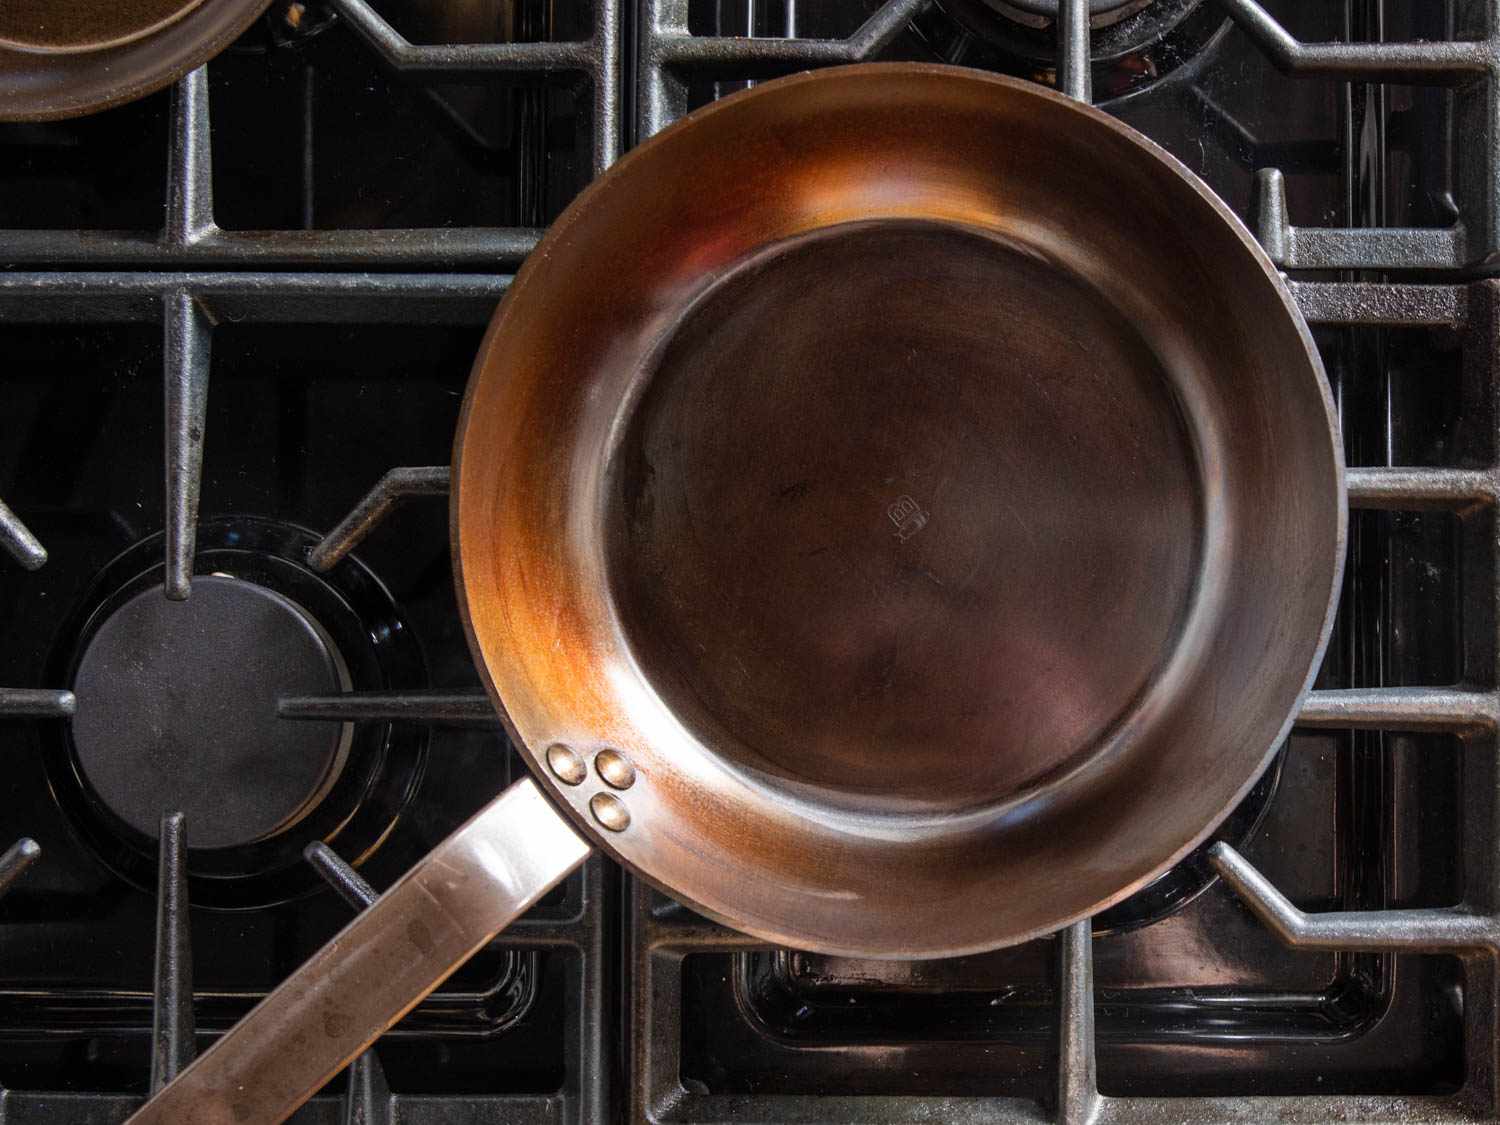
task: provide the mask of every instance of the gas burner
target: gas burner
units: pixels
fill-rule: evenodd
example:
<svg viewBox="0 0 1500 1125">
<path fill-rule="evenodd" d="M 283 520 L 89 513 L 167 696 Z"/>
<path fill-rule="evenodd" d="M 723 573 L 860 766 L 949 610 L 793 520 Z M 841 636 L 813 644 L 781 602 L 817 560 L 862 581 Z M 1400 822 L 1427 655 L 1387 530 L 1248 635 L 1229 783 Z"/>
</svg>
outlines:
<svg viewBox="0 0 1500 1125">
<path fill-rule="evenodd" d="M 1101 101 L 1144 89 L 1201 54 L 1229 23 L 1215 5 L 1196 0 L 1090 0 L 1093 83 L 1096 99 Z M 1001 71 L 1050 83 L 1057 52 L 1055 25 L 1059 0 L 940 0 L 912 26 L 940 61 Z"/>
<path fill-rule="evenodd" d="M 1286 754 L 1284 746 L 1273 763 L 1263 774 L 1245 797 L 1214 833 L 1184 859 L 1133 895 L 1093 918 L 1094 933 L 1100 935 L 1139 928 L 1168 917 L 1185 907 L 1211 886 L 1219 878 L 1209 859 L 1210 850 L 1219 842 L 1225 842 L 1239 850 L 1244 849 L 1261 824 L 1276 792 Z"/>
<path fill-rule="evenodd" d="M 352 733 L 348 725 L 287 723 L 277 718 L 277 701 L 284 696 L 327 694 L 349 689 L 342 658 L 307 613 L 274 590 L 226 575 L 197 578 L 189 601 L 171 601 L 154 586 L 132 596 L 105 618 L 83 648 L 72 687 L 79 704 L 72 728 L 76 756 L 87 783 L 114 813 L 146 835 L 155 835 L 163 812 L 184 813 L 188 847 L 215 848 L 252 843 L 287 829 L 314 807 L 338 778 Z"/>
<path fill-rule="evenodd" d="M 326 576 L 315 575 L 304 561 L 317 536 L 298 528 L 256 519 L 226 519 L 200 527 L 192 593 L 186 602 L 169 602 L 162 591 L 164 537 L 141 541 L 104 569 L 64 634 L 75 640 L 53 662 L 59 677 L 71 684 L 78 702 L 74 721 L 49 747 L 48 774 L 75 827 L 105 863 L 139 886 L 152 886 L 158 825 L 164 812 L 185 813 L 191 898 L 195 905 L 241 908 L 293 898 L 320 885 L 301 859 L 306 845 L 323 839 L 351 857 L 364 857 L 382 842 L 420 776 L 427 736 L 416 726 L 389 723 L 293 722 L 278 718 L 275 704 L 283 697 L 424 686 L 421 657 L 382 585 L 358 563 L 347 559 Z"/>
</svg>

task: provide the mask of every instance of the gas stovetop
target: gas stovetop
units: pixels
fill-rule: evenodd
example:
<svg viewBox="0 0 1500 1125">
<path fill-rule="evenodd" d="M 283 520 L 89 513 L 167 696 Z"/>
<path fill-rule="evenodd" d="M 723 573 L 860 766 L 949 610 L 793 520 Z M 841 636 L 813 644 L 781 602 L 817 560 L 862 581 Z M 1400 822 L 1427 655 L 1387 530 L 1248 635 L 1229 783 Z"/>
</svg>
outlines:
<svg viewBox="0 0 1500 1125">
<path fill-rule="evenodd" d="M 952 962 L 868 962 L 771 948 L 697 917 L 596 857 L 425 1002 L 294 1118 L 300 1122 L 1250 1120 L 1497 1120 L 1500 775 L 1497 770 L 1496 392 L 1500 377 L 1500 207 L 1500 2 L 1478 0 L 1092 0 L 1092 28 L 1057 28 L 1057 0 L 464 0 L 279 0 L 256 29 L 169 92 L 77 122 L 0 126 L 0 547 L 0 727 L 7 741 L 0 882 L 0 1122 L 117 1122 L 421 855 L 524 770 L 492 716 L 461 633 L 447 548 L 446 467 L 461 394 L 486 320 L 542 228 L 624 149 L 712 98 L 796 69 L 872 59 L 933 60 L 1011 73 L 1085 93 L 1175 154 L 1238 211 L 1293 282 L 1339 399 L 1353 509 L 1341 613 L 1318 685 L 1275 768 L 1205 848 L 1129 901 L 1052 939 Z"/>
</svg>

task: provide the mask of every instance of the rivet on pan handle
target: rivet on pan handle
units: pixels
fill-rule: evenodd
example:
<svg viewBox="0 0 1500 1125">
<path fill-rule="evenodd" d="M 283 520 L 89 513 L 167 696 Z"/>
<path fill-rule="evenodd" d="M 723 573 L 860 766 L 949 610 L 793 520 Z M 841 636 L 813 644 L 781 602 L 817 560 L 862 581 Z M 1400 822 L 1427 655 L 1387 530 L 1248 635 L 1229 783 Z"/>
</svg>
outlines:
<svg viewBox="0 0 1500 1125">
<path fill-rule="evenodd" d="M 583 862 L 591 849 L 549 804 L 531 779 L 518 781 L 428 855 L 129 1120 L 128 1125 L 269 1125 L 282 1121 L 501 930 Z"/>
</svg>

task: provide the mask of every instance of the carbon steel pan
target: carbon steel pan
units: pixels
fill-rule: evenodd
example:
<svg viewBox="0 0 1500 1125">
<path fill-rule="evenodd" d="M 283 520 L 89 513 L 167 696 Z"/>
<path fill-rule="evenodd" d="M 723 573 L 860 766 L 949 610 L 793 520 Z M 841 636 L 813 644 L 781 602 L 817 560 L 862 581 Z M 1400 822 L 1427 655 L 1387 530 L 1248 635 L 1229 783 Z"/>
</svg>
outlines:
<svg viewBox="0 0 1500 1125">
<path fill-rule="evenodd" d="M 734 927 L 789 946 L 879 957 L 945 957 L 1019 942 L 1105 908 L 1157 876 L 1207 835 L 1248 790 L 1280 744 L 1321 659 L 1340 575 L 1346 522 L 1342 461 L 1328 389 L 1313 344 L 1278 274 L 1230 211 L 1177 161 L 1107 115 L 1030 84 L 964 70 L 894 63 L 827 70 L 763 86 L 713 105 L 633 151 L 572 205 L 527 261 L 490 329 L 470 385 L 455 451 L 454 544 L 466 623 L 490 691 L 551 797 L 601 847 L 666 891 Z M 586 761 L 608 747 L 635 767 L 628 791 L 561 781 L 546 761 L 557 744 Z"/>
<path fill-rule="evenodd" d="M 0 0 L 0 120 L 41 120 L 84 115 L 134 99 L 164 87 L 211 58 L 241 34 L 269 5 L 270 0 Z"/>
</svg>

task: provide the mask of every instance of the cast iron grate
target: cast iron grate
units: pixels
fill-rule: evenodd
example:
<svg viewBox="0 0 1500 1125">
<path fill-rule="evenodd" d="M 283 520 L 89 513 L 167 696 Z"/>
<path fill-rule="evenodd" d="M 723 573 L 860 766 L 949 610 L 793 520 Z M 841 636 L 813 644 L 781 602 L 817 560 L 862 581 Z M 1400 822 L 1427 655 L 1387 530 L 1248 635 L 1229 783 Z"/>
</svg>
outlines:
<svg viewBox="0 0 1500 1125">
<path fill-rule="evenodd" d="M 1487 468 L 1384 467 L 1351 469 L 1348 494 L 1356 509 L 1452 511 L 1467 533 L 1463 601 L 1467 619 L 1462 682 L 1453 687 L 1383 687 L 1316 692 L 1301 717 L 1305 728 L 1446 732 L 1464 744 L 1464 904 L 1431 909 L 1301 915 L 1226 844 L 1214 856 L 1218 869 L 1278 936 L 1294 946 L 1348 950 L 1449 952 L 1462 958 L 1468 976 L 1464 1007 L 1467 1072 L 1459 1092 L 1439 1097 L 1120 1098 L 1100 1096 L 1095 1075 L 1092 947 L 1086 923 L 1062 934 L 1056 1090 L 1054 1099 L 822 1098 L 703 1094 L 682 1082 L 682 960 L 692 952 L 748 952 L 758 944 L 696 917 L 635 883 L 628 905 L 630 1115 L 647 1120 L 1126 1120 L 1451 1121 L 1500 1118 L 1495 1079 L 1497 958 L 1500 954 L 1500 875 L 1491 853 L 1500 800 L 1492 759 L 1500 713 L 1495 677 L 1497 613 L 1494 523 L 1500 476 L 1492 458 Z M 167 591 L 189 597 L 213 329 L 222 318 L 260 322 L 483 321 L 506 286 L 506 276 L 455 271 L 514 267 L 540 233 L 527 228 L 230 232 L 214 223 L 207 80 L 202 70 L 181 82 L 172 99 L 166 223 L 160 232 L 0 231 L 0 315 L 13 320 L 162 323 L 165 344 Z M 1500 15 L 1492 2 L 1461 3 L 1446 41 L 1300 45 L 1252 0 L 1217 0 L 1290 76 L 1321 75 L 1362 83 L 1438 84 L 1452 88 L 1455 128 L 1474 140 L 1457 155 L 1453 224 L 1444 228 L 1318 228 L 1292 225 L 1276 169 L 1260 172 L 1259 234 L 1275 261 L 1296 270 L 1406 269 L 1483 270 L 1500 256 Z M 745 79 L 876 57 L 930 0 L 887 0 L 848 40 L 758 39 L 690 35 L 686 0 L 643 0 L 634 18 L 636 64 L 629 90 L 621 85 L 623 10 L 618 0 L 596 0 L 592 38 L 578 43 L 418 46 L 406 42 L 363 0 L 335 0 L 333 4 L 390 67 L 414 83 L 505 73 L 581 75 L 592 93 L 592 168 L 602 170 L 617 155 L 626 107 L 637 138 L 656 132 L 686 111 L 689 75 Z M 524 923 L 503 940 L 525 948 L 562 947 L 577 957 L 568 1088 L 559 1098 L 495 1099 L 463 1106 L 464 1120 L 601 1119 L 606 1113 L 610 1048 L 604 1004 L 607 880 L 597 859 L 576 879 L 578 911 L 569 921 Z M 1443 326 L 1465 333 L 1486 388 L 1495 389 L 1496 287 L 1350 281 L 1297 284 L 1296 296 L 1311 323 L 1350 326 Z M 181 855 L 168 831 L 162 849 L 154 1083 L 165 1079 L 191 1052 L 190 959 L 183 938 Z M 288 716 L 482 721 L 488 712 L 474 695 L 300 700 L 288 703 Z M 401 496 L 442 493 L 440 469 L 395 469 L 318 550 L 330 565 Z M 366 1058 L 353 1069 L 345 1119 L 449 1120 L 440 1099 L 386 1098 L 377 1064 Z M 134 1100 L 114 1095 L 5 1095 L 5 1121 L 99 1119 L 123 1115 Z M 1078 97 L 1088 94 L 1087 35 L 1080 5 L 1066 3 L 1059 84 Z M 0 716 L 58 719 L 74 706 L 66 691 L 0 690 Z M 0 545 L 29 569 L 45 564 L 45 550 L 15 513 L 0 505 Z M 333 857 L 318 862 L 353 886 Z"/>
</svg>

